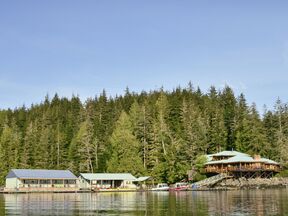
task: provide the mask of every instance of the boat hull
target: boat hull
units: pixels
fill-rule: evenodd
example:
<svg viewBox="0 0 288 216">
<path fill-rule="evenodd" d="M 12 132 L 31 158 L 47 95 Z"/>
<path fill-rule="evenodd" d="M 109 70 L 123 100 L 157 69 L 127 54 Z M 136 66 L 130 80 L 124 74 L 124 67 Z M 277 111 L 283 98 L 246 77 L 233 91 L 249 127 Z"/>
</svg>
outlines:
<svg viewBox="0 0 288 216">
<path fill-rule="evenodd" d="M 175 185 L 168 190 L 172 191 L 187 191 L 188 190 L 188 186 L 187 183 L 175 183 L 177 184 L 173 184 Z"/>
<path fill-rule="evenodd" d="M 187 191 L 188 189 L 188 187 L 179 187 L 175 188 L 170 188 L 169 191 Z"/>
<path fill-rule="evenodd" d="M 160 188 L 152 188 L 151 191 L 168 191 L 169 189 L 169 187 L 164 187 Z"/>
</svg>

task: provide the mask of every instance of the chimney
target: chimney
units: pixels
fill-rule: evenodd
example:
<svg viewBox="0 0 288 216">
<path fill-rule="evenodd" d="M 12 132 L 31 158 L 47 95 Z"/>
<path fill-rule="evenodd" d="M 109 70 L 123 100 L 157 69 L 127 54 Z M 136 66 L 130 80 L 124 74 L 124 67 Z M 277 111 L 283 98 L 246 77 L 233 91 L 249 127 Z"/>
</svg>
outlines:
<svg viewBox="0 0 288 216">
<path fill-rule="evenodd" d="M 257 154 L 254 155 L 254 160 L 260 160 L 261 158 L 261 156 Z"/>
</svg>

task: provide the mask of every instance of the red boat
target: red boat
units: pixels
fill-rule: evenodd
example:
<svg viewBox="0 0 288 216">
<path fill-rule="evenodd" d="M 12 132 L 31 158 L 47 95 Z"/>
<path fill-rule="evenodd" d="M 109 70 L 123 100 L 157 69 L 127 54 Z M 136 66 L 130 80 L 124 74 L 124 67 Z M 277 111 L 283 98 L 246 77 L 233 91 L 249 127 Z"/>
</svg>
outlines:
<svg viewBox="0 0 288 216">
<path fill-rule="evenodd" d="M 183 182 L 178 182 L 180 183 L 175 183 L 174 186 L 169 189 L 171 191 L 187 191 L 188 189 L 188 184 Z"/>
</svg>

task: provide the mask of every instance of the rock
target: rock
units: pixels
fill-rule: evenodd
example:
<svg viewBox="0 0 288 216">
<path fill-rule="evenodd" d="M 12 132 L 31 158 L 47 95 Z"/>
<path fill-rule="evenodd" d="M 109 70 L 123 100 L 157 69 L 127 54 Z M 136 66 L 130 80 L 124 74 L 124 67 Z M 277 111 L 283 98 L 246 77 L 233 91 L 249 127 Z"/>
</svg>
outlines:
<svg viewBox="0 0 288 216">
<path fill-rule="evenodd" d="M 226 188 L 232 189 L 230 188 L 237 189 L 244 189 L 263 188 L 261 189 L 270 188 L 275 188 L 288 187 L 288 178 L 276 178 L 278 177 L 270 178 L 253 178 L 247 179 L 243 177 L 242 178 L 234 179 L 236 178 L 226 179 L 222 180 L 224 181 L 219 182 L 212 187 L 213 188 L 217 188 L 228 189 Z"/>
</svg>

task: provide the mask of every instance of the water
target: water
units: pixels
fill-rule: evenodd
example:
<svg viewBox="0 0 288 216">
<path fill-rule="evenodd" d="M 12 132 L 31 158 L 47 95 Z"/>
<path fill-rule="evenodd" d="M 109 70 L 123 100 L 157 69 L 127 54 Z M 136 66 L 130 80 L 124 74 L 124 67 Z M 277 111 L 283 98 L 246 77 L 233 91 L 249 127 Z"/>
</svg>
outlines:
<svg viewBox="0 0 288 216">
<path fill-rule="evenodd" d="M 164 192 L 144 192 L 92 193 L 76 193 L 57 194 L 47 193 L 25 194 L 0 194 L 0 215 L 95 215 L 153 215 L 158 216 L 175 215 L 179 216 L 186 215 L 214 215 L 212 216 L 229 215 L 241 216 L 252 215 L 260 216 L 267 215 L 288 215 L 288 189 L 275 189 L 271 190 L 230 191 L 212 191 Z"/>
</svg>

